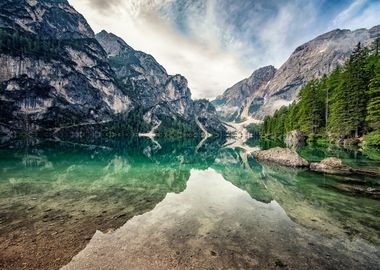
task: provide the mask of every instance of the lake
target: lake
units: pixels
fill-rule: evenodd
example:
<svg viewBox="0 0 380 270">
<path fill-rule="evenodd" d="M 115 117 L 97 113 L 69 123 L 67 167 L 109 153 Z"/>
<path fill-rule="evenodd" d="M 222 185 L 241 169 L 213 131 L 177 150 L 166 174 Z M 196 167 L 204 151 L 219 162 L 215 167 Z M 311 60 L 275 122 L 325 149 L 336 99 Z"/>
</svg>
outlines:
<svg viewBox="0 0 380 270">
<path fill-rule="evenodd" d="M 0 269 L 103 269 L 354 269 L 380 269 L 380 198 L 361 193 L 352 187 L 358 186 L 378 190 L 380 186 L 380 178 L 358 175 L 342 176 L 317 173 L 302 169 L 293 169 L 259 163 L 242 150 L 223 147 L 223 142 L 208 140 L 203 146 L 192 140 L 152 142 L 148 139 L 131 139 L 73 142 L 32 140 L 9 142 L 0 147 Z M 371 155 L 335 147 L 304 147 L 299 153 L 310 161 L 318 161 L 327 156 L 337 156 L 350 166 L 378 170 L 380 163 Z"/>
</svg>

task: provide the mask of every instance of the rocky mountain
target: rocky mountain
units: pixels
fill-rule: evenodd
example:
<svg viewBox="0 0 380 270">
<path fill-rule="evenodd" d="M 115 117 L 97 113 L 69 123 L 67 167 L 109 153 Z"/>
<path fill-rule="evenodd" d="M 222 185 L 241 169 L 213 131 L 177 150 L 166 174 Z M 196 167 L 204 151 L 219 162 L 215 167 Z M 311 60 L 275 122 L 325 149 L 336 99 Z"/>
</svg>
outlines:
<svg viewBox="0 0 380 270">
<path fill-rule="evenodd" d="M 105 50 L 108 56 L 108 60 L 119 80 L 125 85 L 129 95 L 137 105 L 145 109 L 144 119 L 146 122 L 154 124 L 161 121 L 160 119 L 170 117 L 175 118 L 179 117 L 188 121 L 193 122 L 197 119 L 211 132 L 217 133 L 224 132 L 225 128 L 219 120 L 212 104 L 205 100 L 193 101 L 191 97 L 191 93 L 186 78 L 180 75 L 168 75 L 165 69 L 150 55 L 140 51 L 135 50 L 119 37 L 103 30 L 95 36 Z"/>
<path fill-rule="evenodd" d="M 131 116 L 135 122 L 144 121 L 150 124 L 160 121 L 160 115 L 169 116 L 174 119 L 179 117 L 185 121 L 195 123 L 195 117 L 207 115 L 213 124 L 218 123 L 215 129 L 223 133 L 225 129 L 217 119 L 216 113 L 210 114 L 208 110 L 201 106 L 206 111 L 197 111 L 185 78 L 180 75 L 170 76 L 150 55 L 134 50 L 119 38 L 105 32 L 95 35 L 83 16 L 71 7 L 67 0 L 2 0 L 0 5 L 0 135 L 11 137 L 21 133 L 60 133 L 67 129 L 91 126 L 103 125 L 114 126 L 116 120 L 125 126 L 132 125 Z M 136 116 L 134 111 L 144 112 L 140 120 L 140 114 Z"/>
<path fill-rule="evenodd" d="M 249 113 L 250 105 L 253 103 L 258 105 L 262 104 L 262 98 L 251 99 L 255 96 L 252 94 L 262 93 L 266 88 L 271 79 L 275 76 L 276 70 L 273 66 L 266 66 L 254 71 L 250 77 L 243 80 L 239 82 L 233 86 L 229 88 L 220 96 L 216 98 L 213 102 L 217 109 L 218 114 L 224 119 L 230 121 L 236 120 L 243 117 Z M 243 109 L 248 108 L 245 110 Z"/>
<path fill-rule="evenodd" d="M 273 114 L 278 109 L 282 106 L 288 105 L 297 99 L 299 92 L 303 85 L 314 78 L 318 78 L 333 71 L 339 65 L 343 65 L 350 55 L 356 45 L 360 42 L 366 47 L 373 42 L 375 38 L 380 37 L 380 25 L 369 29 L 359 29 L 354 31 L 337 29 L 319 36 L 316 38 L 300 46 L 293 52 L 289 58 L 275 73 L 268 84 L 261 88 L 251 87 L 245 92 L 250 94 L 247 98 L 239 93 L 243 92 L 240 87 L 233 87 L 226 90 L 222 96 L 217 98 L 213 103 L 217 106 L 217 110 L 223 118 L 227 116 L 234 119 L 243 118 L 250 115 L 257 119 L 263 119 L 264 116 Z M 234 96 L 236 107 L 232 106 L 228 103 L 220 102 L 231 96 Z M 243 84 L 245 80 L 236 85 Z M 258 78 L 258 84 L 262 81 Z"/>
<path fill-rule="evenodd" d="M 130 99 L 117 85 L 114 72 L 108 64 L 105 52 L 96 40 L 93 32 L 85 19 L 70 6 L 66 0 L 53 1 L 49 0 L 5 0 L 0 2 L 0 108 L 0 123 L 2 132 L 12 136 L 15 130 L 23 131 L 60 128 L 72 125 L 84 125 L 99 122 L 111 121 L 115 114 L 128 113 L 133 107 Z"/>
</svg>

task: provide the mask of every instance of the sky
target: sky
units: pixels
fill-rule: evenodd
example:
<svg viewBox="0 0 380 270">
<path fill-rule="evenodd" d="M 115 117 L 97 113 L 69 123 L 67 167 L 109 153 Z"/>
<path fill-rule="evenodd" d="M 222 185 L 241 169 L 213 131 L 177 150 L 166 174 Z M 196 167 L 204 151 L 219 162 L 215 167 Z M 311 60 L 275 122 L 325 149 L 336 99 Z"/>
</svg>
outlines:
<svg viewBox="0 0 380 270">
<path fill-rule="evenodd" d="M 212 99 L 221 94 L 229 87 L 249 76 L 257 68 L 268 65 L 273 65 L 277 68 L 283 64 L 295 48 L 321 34 L 337 28 L 346 29 L 370 28 L 380 23 L 380 0 L 217 0 L 69 0 L 70 4 L 78 11 L 83 14 L 95 32 L 99 32 L 104 29 L 121 37 L 133 48 L 153 55 L 158 62 L 165 67 L 169 74 L 181 74 L 187 78 L 194 98 L 205 98 Z"/>
</svg>

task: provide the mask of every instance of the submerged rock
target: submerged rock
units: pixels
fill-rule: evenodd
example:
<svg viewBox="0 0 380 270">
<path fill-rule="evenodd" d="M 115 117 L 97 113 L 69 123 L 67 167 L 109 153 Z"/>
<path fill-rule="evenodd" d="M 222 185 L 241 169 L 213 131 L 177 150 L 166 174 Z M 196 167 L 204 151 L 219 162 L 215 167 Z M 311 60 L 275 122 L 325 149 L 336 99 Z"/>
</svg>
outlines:
<svg viewBox="0 0 380 270">
<path fill-rule="evenodd" d="M 344 184 L 340 184 L 333 186 L 336 189 L 340 191 L 358 194 L 363 194 L 363 195 L 378 199 L 379 197 L 380 199 L 380 190 L 376 188 L 372 187 L 365 186 L 359 185 L 354 185 L 346 184 L 342 183 Z"/>
<path fill-rule="evenodd" d="M 310 169 L 315 171 L 333 174 L 349 174 L 353 171 L 352 170 L 351 168 L 345 165 L 343 165 L 341 160 L 337 158 L 333 157 L 329 157 L 329 158 L 324 159 L 319 163 L 311 163 L 310 165 Z"/>
<path fill-rule="evenodd" d="M 318 163 L 312 163 L 310 164 L 310 168 L 311 170 L 325 173 L 334 174 L 360 174 L 372 176 L 378 176 L 380 175 L 378 172 L 369 170 L 352 168 L 346 165 L 342 164 L 342 161 L 339 159 L 334 157 L 330 157 L 325 159 Z"/>
<path fill-rule="evenodd" d="M 296 148 L 300 147 L 304 145 L 306 140 L 306 136 L 299 130 L 293 130 L 288 133 L 285 139 L 285 143 L 287 146 L 288 147 L 292 148 Z"/>
<path fill-rule="evenodd" d="M 288 148 L 283 148 L 277 147 L 275 148 L 270 148 L 272 149 L 258 151 L 254 153 L 254 157 L 258 160 L 271 162 L 286 166 L 293 167 L 308 167 L 310 163 L 301 157 L 299 155 L 296 151 Z"/>
</svg>

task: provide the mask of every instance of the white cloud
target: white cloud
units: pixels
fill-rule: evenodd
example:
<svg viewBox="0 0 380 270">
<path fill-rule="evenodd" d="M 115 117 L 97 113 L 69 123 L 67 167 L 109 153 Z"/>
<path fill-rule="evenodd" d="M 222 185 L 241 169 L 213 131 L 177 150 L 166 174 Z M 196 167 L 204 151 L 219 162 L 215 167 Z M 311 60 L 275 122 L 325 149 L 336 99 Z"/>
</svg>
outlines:
<svg viewBox="0 0 380 270">
<path fill-rule="evenodd" d="M 368 0 L 355 0 L 349 4 L 336 4 L 337 11 L 327 16 L 323 6 L 327 1 L 311 1 L 297 0 L 279 1 L 275 0 L 237 1 L 213 0 L 186 1 L 168 0 L 68 0 L 76 9 L 83 14 L 96 32 L 104 29 L 121 37 L 132 47 L 153 55 L 159 63 L 163 65 L 170 74 L 182 74 L 187 78 L 194 98 L 212 98 L 221 94 L 224 90 L 250 75 L 256 69 L 265 65 L 273 65 L 278 67 L 285 62 L 295 48 L 317 36 L 334 28 L 351 28 L 370 27 L 379 23 L 380 1 L 371 4 Z"/>
<path fill-rule="evenodd" d="M 182 74 L 188 79 L 190 88 L 195 98 L 212 98 L 218 95 L 225 89 L 242 79 L 248 76 L 253 71 L 243 66 L 240 61 L 239 55 L 233 52 L 221 49 L 215 41 L 211 31 L 207 31 L 207 24 L 203 27 L 203 32 L 211 35 L 206 39 L 198 39 L 183 35 L 173 29 L 168 22 L 164 20 L 156 13 L 160 5 L 170 2 L 169 0 L 155 1 L 122 1 L 117 7 L 110 7 L 113 12 L 103 12 L 104 10 L 94 9 L 92 0 L 70 0 L 70 2 L 79 12 L 83 14 L 96 32 L 104 29 L 121 37 L 131 46 L 136 49 L 153 55 L 159 63 L 163 65 L 170 74 Z"/>
<path fill-rule="evenodd" d="M 343 24 L 345 24 L 350 20 L 363 8 L 367 1 L 365 0 L 355 0 L 345 9 L 339 13 L 333 21 L 333 25 L 338 27 Z"/>
<path fill-rule="evenodd" d="M 333 25 L 338 28 L 358 29 L 359 28 L 369 28 L 376 25 L 380 23 L 380 2 L 374 2 L 370 4 L 368 0 L 355 0 L 345 9 L 338 14 L 333 21 Z"/>
</svg>

